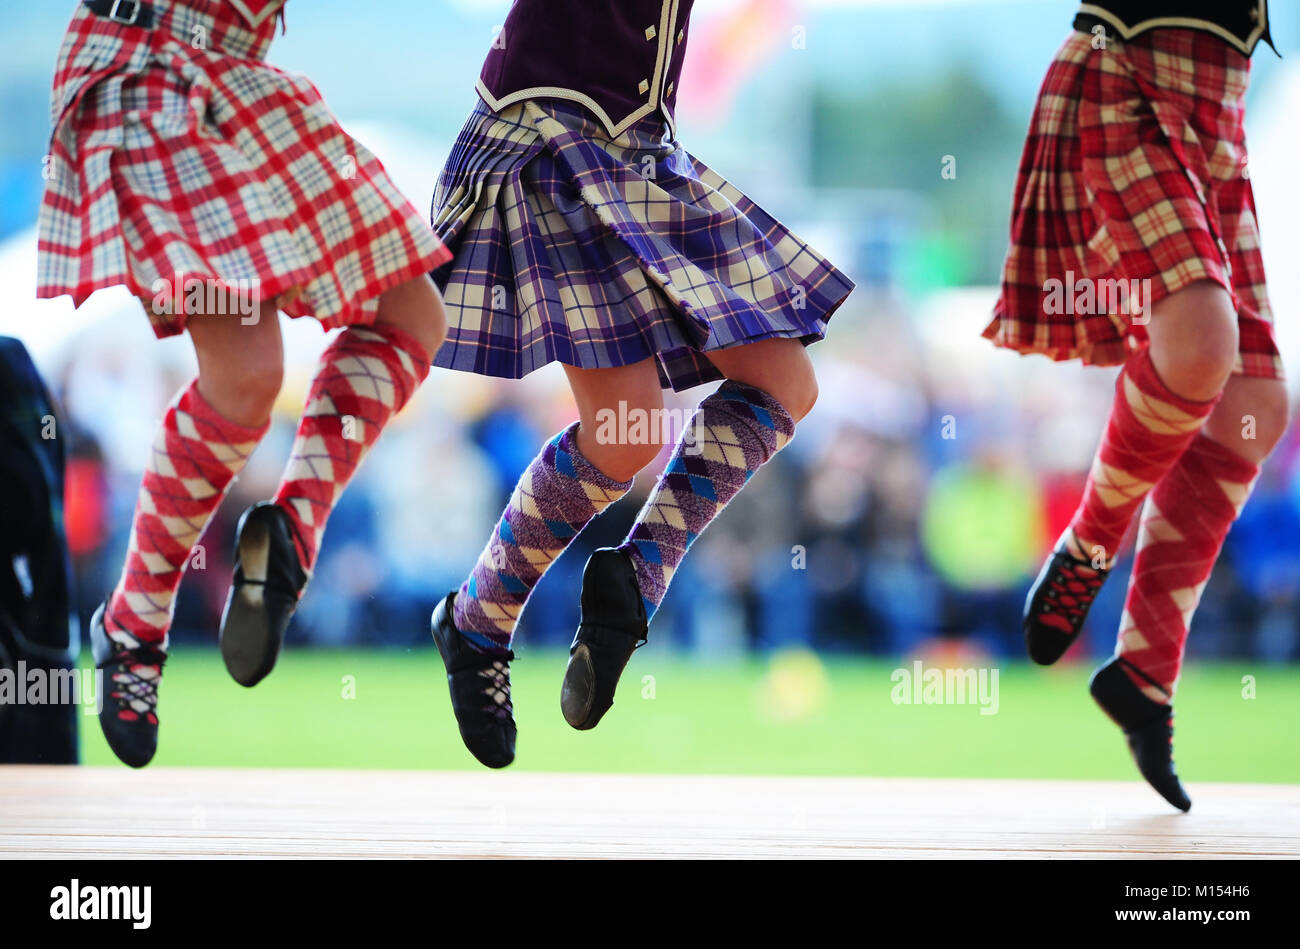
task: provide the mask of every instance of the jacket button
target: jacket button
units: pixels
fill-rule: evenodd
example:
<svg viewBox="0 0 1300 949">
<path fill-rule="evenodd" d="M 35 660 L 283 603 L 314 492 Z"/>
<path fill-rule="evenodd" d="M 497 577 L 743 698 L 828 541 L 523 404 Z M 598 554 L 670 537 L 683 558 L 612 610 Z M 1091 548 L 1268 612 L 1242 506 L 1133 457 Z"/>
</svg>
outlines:
<svg viewBox="0 0 1300 949">
<path fill-rule="evenodd" d="M 654 40 L 657 34 L 656 26 L 652 25 L 646 28 L 645 33 L 647 41 Z"/>
<path fill-rule="evenodd" d="M 675 82 L 670 82 L 666 90 L 666 95 L 672 97 L 675 87 Z"/>
<path fill-rule="evenodd" d="M 683 42 L 685 33 L 684 27 L 682 30 L 680 30 L 677 36 L 677 43 L 679 44 Z"/>
<path fill-rule="evenodd" d="M 649 89 L 649 84 L 648 80 L 644 79 L 639 83 L 638 89 L 641 94 L 647 93 Z"/>
</svg>

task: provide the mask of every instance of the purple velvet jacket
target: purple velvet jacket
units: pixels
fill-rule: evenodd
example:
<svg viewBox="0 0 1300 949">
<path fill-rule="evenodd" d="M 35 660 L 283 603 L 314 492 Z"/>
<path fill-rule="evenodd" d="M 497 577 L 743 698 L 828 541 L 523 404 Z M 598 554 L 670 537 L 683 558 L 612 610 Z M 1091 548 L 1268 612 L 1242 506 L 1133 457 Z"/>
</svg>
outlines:
<svg viewBox="0 0 1300 949">
<path fill-rule="evenodd" d="M 1268 0 L 1084 0 L 1075 22 L 1075 28 L 1091 33 L 1100 24 L 1109 33 L 1114 30 L 1125 40 L 1157 28 L 1185 28 L 1212 33 L 1249 57 L 1260 41 L 1273 45 L 1269 25 Z"/>
<path fill-rule="evenodd" d="M 593 112 L 613 138 L 645 116 L 660 112 L 672 129 L 677 87 L 687 44 L 688 22 L 694 0 L 516 0 L 486 59 L 477 86 L 478 93 L 494 111 L 526 99 L 557 98 L 578 102 Z"/>
</svg>

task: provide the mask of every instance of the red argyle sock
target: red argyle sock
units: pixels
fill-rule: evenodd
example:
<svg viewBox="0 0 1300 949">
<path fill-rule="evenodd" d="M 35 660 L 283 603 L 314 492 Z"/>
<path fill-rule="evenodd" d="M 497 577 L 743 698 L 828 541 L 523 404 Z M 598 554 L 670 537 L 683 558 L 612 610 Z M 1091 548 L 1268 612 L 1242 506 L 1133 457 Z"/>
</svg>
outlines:
<svg viewBox="0 0 1300 949">
<path fill-rule="evenodd" d="M 1249 496 L 1259 472 L 1258 466 L 1201 434 L 1150 494 L 1141 521 L 1136 554 L 1116 652 L 1139 672 L 1130 676 L 1149 698 L 1165 703 L 1171 699 L 1179 672 L 1190 621 L 1231 526 Z"/>
<path fill-rule="evenodd" d="M 1072 533 L 1080 548 L 1073 552 L 1094 563 L 1104 559 L 1107 566 L 1113 561 L 1136 510 L 1156 483 L 1170 470 L 1195 437 L 1219 399 L 1201 402 L 1184 399 L 1169 390 L 1158 377 L 1147 349 L 1131 357 L 1118 377 L 1112 411 L 1080 502 L 1066 535 Z"/>
<path fill-rule="evenodd" d="M 140 488 L 124 573 L 105 610 L 105 626 L 110 637 L 130 648 L 145 642 L 165 649 L 176 594 L 184 570 L 197 543 L 230 484 L 266 432 L 269 422 L 253 429 L 222 418 L 200 395 L 196 379 L 177 396 L 164 414 Z"/>
<path fill-rule="evenodd" d="M 305 570 L 312 571 L 328 517 L 348 483 L 388 422 L 403 408 L 429 372 L 429 358 L 419 343 L 404 331 L 382 324 L 346 328 L 327 348 L 309 392 L 288 466 L 274 500 L 296 523 L 300 557 Z"/>
</svg>

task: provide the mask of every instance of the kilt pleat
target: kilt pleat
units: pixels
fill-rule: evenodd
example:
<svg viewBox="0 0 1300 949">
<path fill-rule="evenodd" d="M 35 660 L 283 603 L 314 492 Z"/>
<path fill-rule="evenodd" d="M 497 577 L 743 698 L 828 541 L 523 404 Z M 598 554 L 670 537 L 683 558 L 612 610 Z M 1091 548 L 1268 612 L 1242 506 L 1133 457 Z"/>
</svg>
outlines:
<svg viewBox="0 0 1300 949">
<path fill-rule="evenodd" d="M 1217 282 L 1232 295 L 1241 329 L 1238 373 L 1280 379 L 1283 370 L 1274 338 L 1243 127 L 1250 60 L 1214 36 L 1189 30 L 1161 29 L 1126 42 L 1111 38 L 1104 49 L 1094 48 L 1090 34 L 1072 32 L 1058 52 L 1043 82 L 1020 163 L 1012 209 L 1011 240 L 994 317 L 983 334 L 998 346 L 1096 365 L 1119 365 L 1147 341 L 1145 325 L 1129 308 L 1097 305 L 1080 312 L 1050 304 L 1054 289 L 1089 284 L 1099 297 L 1104 286 L 1138 286 L 1149 280 L 1145 312 L 1164 298 L 1202 279 Z"/>
<path fill-rule="evenodd" d="M 853 288 L 852 282 L 752 201 L 674 141 L 662 121 L 649 118 L 612 140 L 579 105 L 550 100 L 519 103 L 495 114 L 481 101 L 462 131 L 440 177 L 432 208 L 435 231 L 456 256 L 434 273 L 448 310 L 449 336 L 434 362 L 438 366 L 516 379 L 552 361 L 585 368 L 608 368 L 656 357 L 661 383 L 679 390 L 720 378 L 706 352 L 768 338 L 797 338 L 808 344 L 824 337 L 828 319 Z"/>
<path fill-rule="evenodd" d="M 187 313 L 159 289 L 183 280 L 250 289 L 260 301 L 298 289 L 298 298 L 284 308 L 292 316 L 314 316 L 328 328 L 374 321 L 382 291 L 428 272 L 451 257 L 418 211 L 398 192 L 378 159 L 343 131 L 310 81 L 281 72 L 263 61 L 275 32 L 274 17 L 251 29 L 232 5 L 214 0 L 186 0 L 156 7 L 161 20 L 153 31 L 123 27 L 78 7 L 64 41 L 55 78 L 50 168 L 39 221 L 38 296 L 71 295 L 78 306 L 95 290 L 121 284 L 143 300 L 158 337 L 181 333 Z"/>
</svg>

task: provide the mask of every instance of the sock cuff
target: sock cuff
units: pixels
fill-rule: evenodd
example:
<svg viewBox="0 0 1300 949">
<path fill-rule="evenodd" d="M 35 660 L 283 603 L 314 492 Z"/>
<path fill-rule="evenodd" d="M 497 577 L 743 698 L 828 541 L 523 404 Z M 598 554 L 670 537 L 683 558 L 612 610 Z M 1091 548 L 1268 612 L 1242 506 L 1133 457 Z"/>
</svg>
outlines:
<svg viewBox="0 0 1300 949">
<path fill-rule="evenodd" d="M 394 402 L 393 415 L 401 411 L 429 375 L 429 355 L 419 341 L 405 330 L 377 322 L 368 326 L 349 326 L 336 336 L 321 356 L 321 365 L 329 364 L 340 356 L 355 355 L 358 350 L 381 360 L 393 375 Z"/>
<path fill-rule="evenodd" d="M 784 448 L 794 437 L 796 424 L 793 418 L 780 402 L 762 389 L 729 379 L 699 405 L 701 413 L 709 409 L 722 410 L 746 423 L 765 446 L 768 459 Z"/>
<path fill-rule="evenodd" d="M 376 323 L 361 327 L 352 327 L 352 329 L 369 331 L 382 337 L 392 346 L 400 350 L 414 362 L 413 374 L 417 374 L 421 380 L 428 375 L 431 364 L 431 356 L 415 337 L 398 327 L 384 323 Z"/>
<path fill-rule="evenodd" d="M 1148 345 L 1128 360 L 1117 380 L 1117 387 L 1122 395 L 1127 382 L 1146 395 L 1167 403 L 1187 414 L 1199 418 L 1206 418 L 1222 398 L 1222 391 L 1209 400 L 1200 401 L 1188 399 L 1172 391 L 1160 376 L 1156 368 Z"/>
<path fill-rule="evenodd" d="M 394 415 L 401 410 L 430 372 L 430 359 L 424 348 L 413 336 L 394 326 L 377 323 L 363 326 L 349 326 L 333 341 L 322 356 L 322 364 L 328 363 L 338 356 L 362 351 L 383 361 L 392 373 L 396 396 L 393 411 Z"/>
<path fill-rule="evenodd" d="M 576 421 L 551 439 L 542 453 L 549 466 L 560 472 L 583 482 L 594 484 L 607 492 L 623 494 L 630 490 L 635 478 L 620 482 L 608 476 L 582 454 L 578 447 L 577 436 L 581 421 Z"/>
<path fill-rule="evenodd" d="M 214 429 L 225 442 L 235 444 L 250 442 L 260 442 L 270 428 L 271 421 L 270 416 L 259 426 L 248 426 L 229 420 L 219 413 L 203 396 L 199 390 L 199 380 L 197 377 L 181 390 L 173 400 L 164 417 L 168 426 L 173 428 L 177 424 L 173 410 L 187 414 L 198 424 Z M 193 437 L 189 433 L 181 432 L 184 436 Z M 202 433 L 197 433 L 197 437 L 202 437 Z"/>
</svg>

